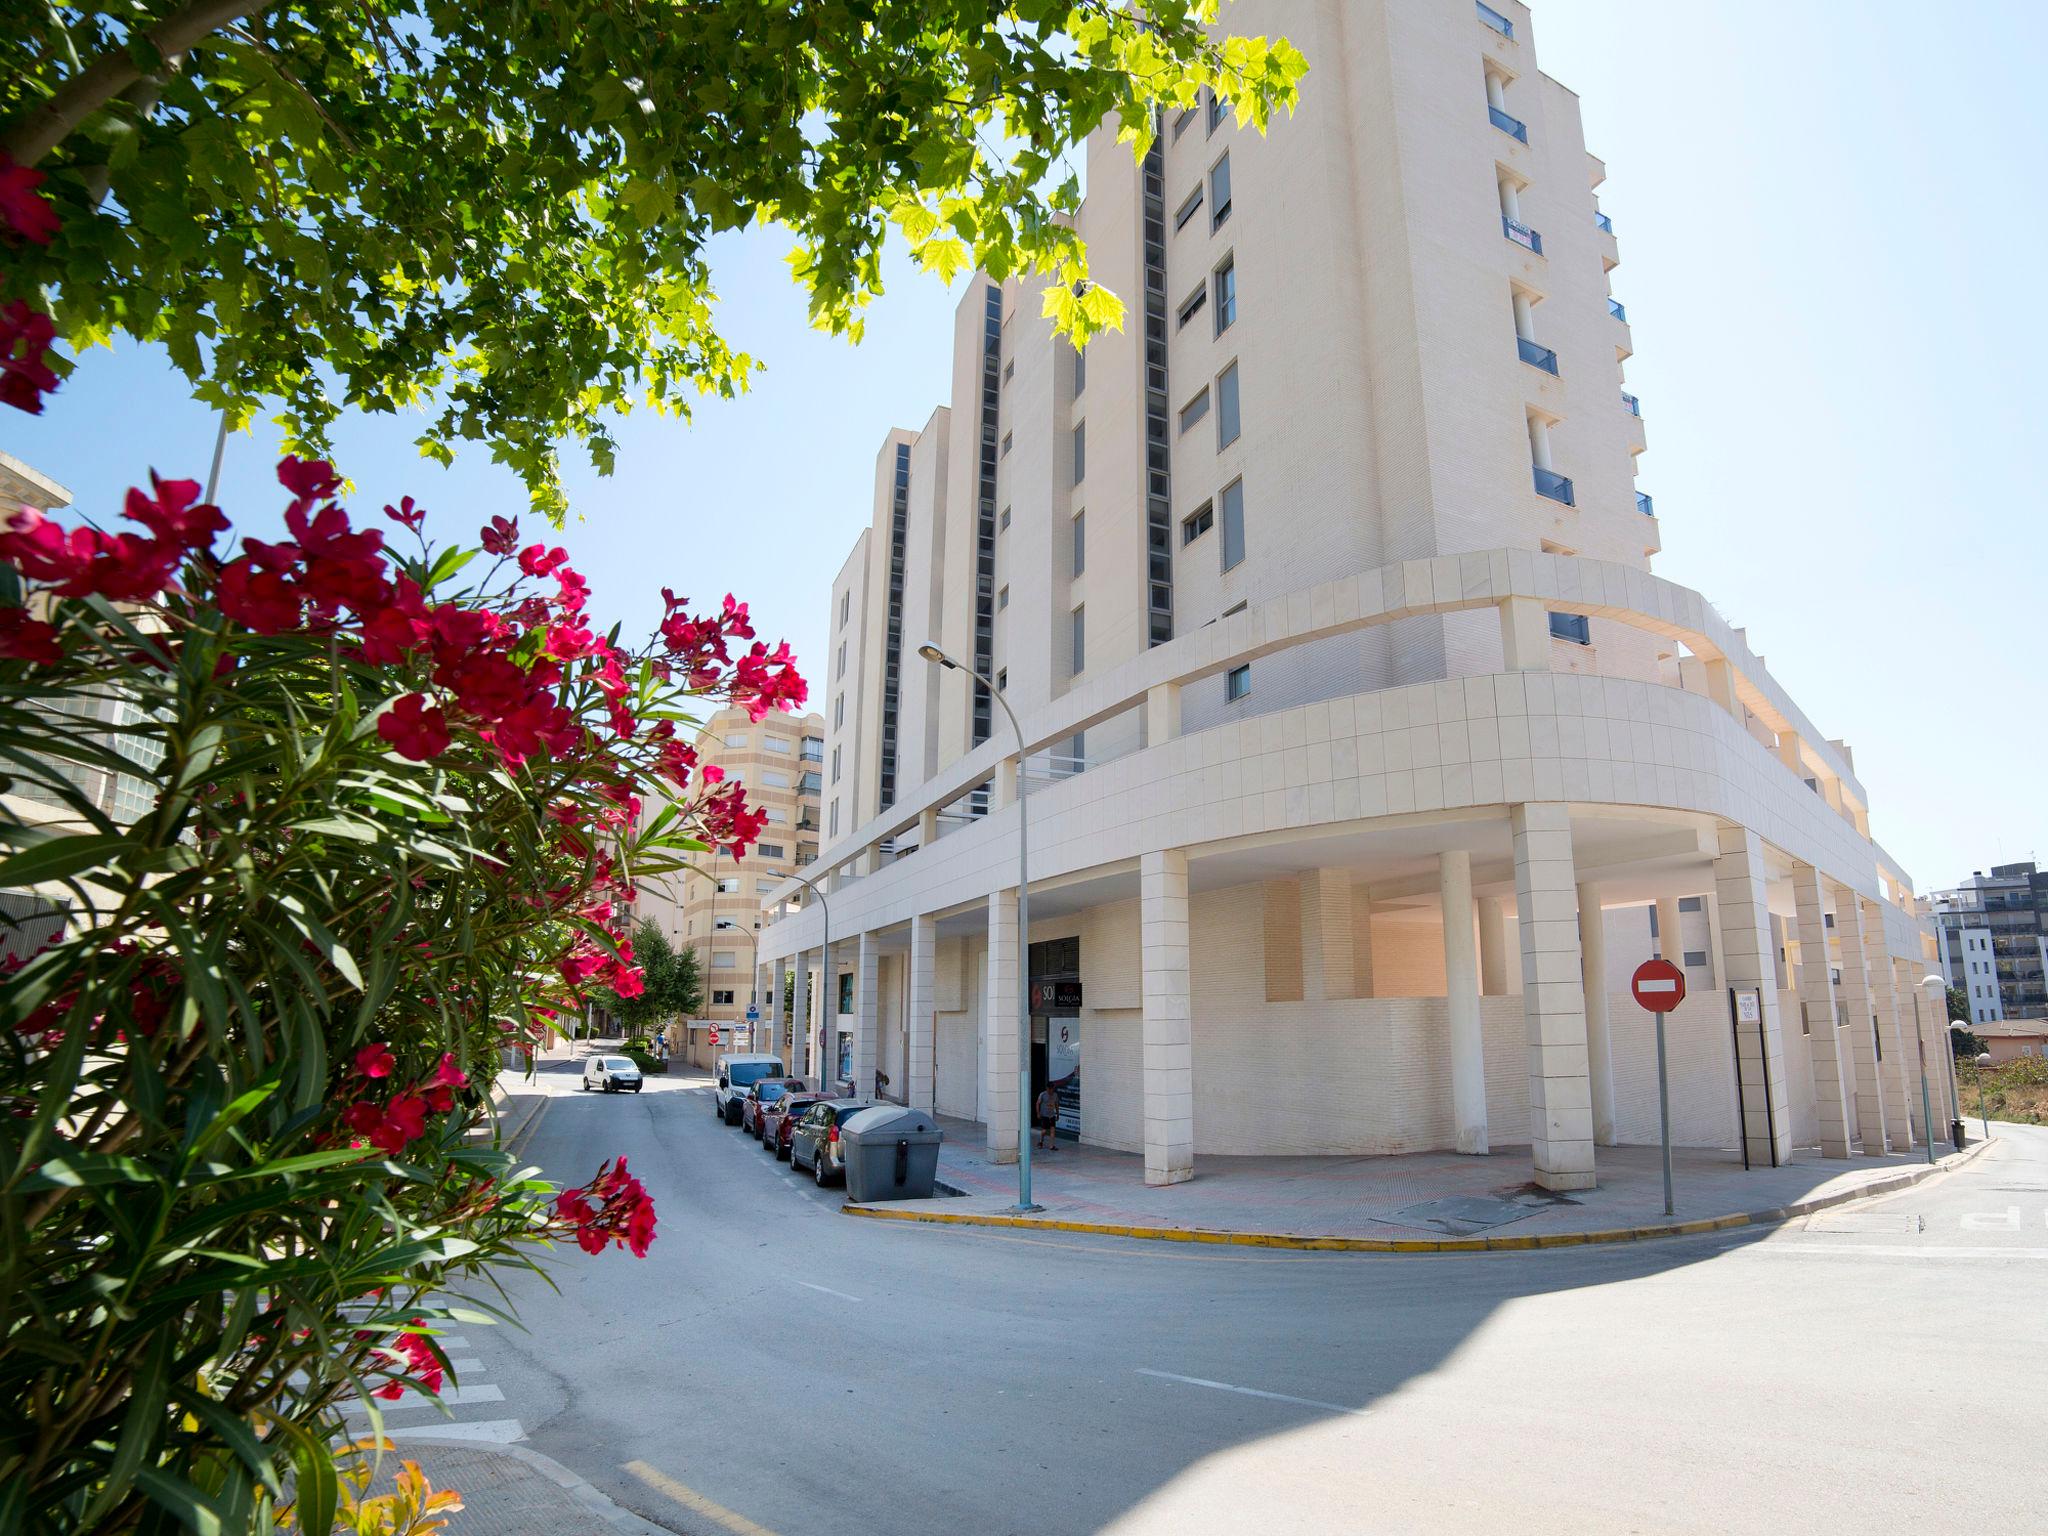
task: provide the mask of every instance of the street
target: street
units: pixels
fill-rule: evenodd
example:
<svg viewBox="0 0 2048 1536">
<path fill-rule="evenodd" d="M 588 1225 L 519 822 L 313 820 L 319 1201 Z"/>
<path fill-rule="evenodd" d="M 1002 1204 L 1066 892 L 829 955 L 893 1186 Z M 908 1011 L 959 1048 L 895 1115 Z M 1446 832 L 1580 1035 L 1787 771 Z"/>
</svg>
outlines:
<svg viewBox="0 0 2048 1536">
<path fill-rule="evenodd" d="M 2038 1371 L 2048 1327 L 2048 1131 L 2009 1126 L 1977 1161 L 1919 1187 L 1768 1231 L 1551 1252 L 1437 1258 L 1274 1252 L 848 1220 L 839 1190 L 821 1191 L 713 1117 L 703 1077 L 652 1078 L 641 1096 L 580 1095 L 570 1062 L 542 1070 L 550 1095 L 524 1150 L 557 1181 L 581 1181 L 603 1157 L 624 1152 L 659 1204 L 661 1231 L 647 1260 L 564 1252 L 550 1266 L 560 1294 L 530 1276 L 511 1286 L 526 1329 L 468 1328 L 458 1432 L 530 1444 L 650 1520 L 681 1533 L 1229 1533 L 1318 1517 L 1336 1531 L 1732 1531 L 1916 1520 L 1997 1532 L 2048 1529 L 2038 1490 Z M 425 1408 L 391 1422 L 430 1429 Z"/>
</svg>

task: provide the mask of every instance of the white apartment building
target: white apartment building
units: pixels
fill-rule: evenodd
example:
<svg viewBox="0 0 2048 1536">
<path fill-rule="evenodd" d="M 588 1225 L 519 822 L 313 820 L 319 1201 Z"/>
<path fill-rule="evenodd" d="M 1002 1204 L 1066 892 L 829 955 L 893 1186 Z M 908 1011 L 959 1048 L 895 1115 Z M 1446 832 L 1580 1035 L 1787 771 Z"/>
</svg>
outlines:
<svg viewBox="0 0 2048 1536">
<path fill-rule="evenodd" d="M 1686 966 L 1692 993 L 1670 1022 L 1675 1139 L 1772 1163 L 1807 1145 L 1840 1157 L 1924 1138 L 1913 1037 L 1932 942 L 1907 877 L 1874 842 L 1848 747 L 1826 738 L 1701 595 L 1651 573 L 1659 527 L 1635 474 L 1646 428 L 1625 380 L 1631 333 L 1611 283 L 1620 259 L 1572 92 L 1537 71 L 1529 11 L 1512 0 L 1238 0 L 1233 30 L 1286 33 L 1311 60 L 1298 112 L 1261 138 L 1214 101 L 1167 118 L 1142 163 L 1106 129 L 1089 140 L 1082 228 L 1094 274 L 1126 300 L 1127 325 L 1077 353 L 1042 321 L 1038 283 L 972 281 L 957 311 L 948 403 L 880 445 L 870 516 L 833 588 L 827 670 L 822 904 L 785 885 L 759 943 L 764 970 L 794 964 L 798 1018 L 820 989 L 854 1080 L 983 1126 L 997 1159 L 1017 1155 L 1020 957 L 1034 986 L 1033 1079 L 1060 1085 L 1065 1132 L 1144 1156 L 1148 1181 L 1187 1179 L 1203 1154 L 1350 1154 L 1524 1146 L 1538 1182 L 1562 1190 L 1595 1183 L 1599 1146 L 1657 1139 L 1652 1024 L 1626 994 L 1628 972 L 1657 948 Z M 1019 717 L 1023 756 L 988 688 L 918 656 L 927 641 L 987 680 Z M 1029 809 L 1030 949 L 1017 953 L 1018 842 Z"/>
</svg>

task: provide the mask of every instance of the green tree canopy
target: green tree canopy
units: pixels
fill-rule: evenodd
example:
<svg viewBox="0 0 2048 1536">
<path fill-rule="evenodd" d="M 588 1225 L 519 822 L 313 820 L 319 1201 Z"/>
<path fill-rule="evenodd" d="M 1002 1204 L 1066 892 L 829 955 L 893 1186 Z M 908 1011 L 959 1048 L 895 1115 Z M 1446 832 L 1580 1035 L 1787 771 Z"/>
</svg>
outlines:
<svg viewBox="0 0 2048 1536">
<path fill-rule="evenodd" d="M 629 1036 L 646 1033 L 679 1016 L 688 1016 L 701 1010 L 703 997 L 698 958 L 693 947 L 674 948 L 655 923 L 642 919 L 632 933 L 633 957 L 643 976 L 643 990 L 630 998 L 606 991 L 596 998 Z"/>
<path fill-rule="evenodd" d="M 340 409 L 425 411 L 421 451 L 445 464 L 459 441 L 482 441 L 559 518 L 558 443 L 574 438 L 607 470 L 614 448 L 609 419 L 637 404 L 684 415 L 696 395 L 742 390 L 754 365 L 718 333 L 705 245 L 718 232 L 774 220 L 794 233 L 793 267 L 818 325 L 859 338 L 861 309 L 881 290 L 881 248 L 892 224 L 926 270 L 1052 273 L 1046 310 L 1077 342 L 1122 318 L 1117 296 L 1089 285 L 1085 250 L 1067 220 L 1080 191 L 1062 156 L 1107 118 L 1142 150 L 1159 109 L 1191 105 L 1206 85 L 1262 129 L 1274 105 L 1292 107 L 1305 61 L 1287 42 L 1214 33 L 1217 0 L 155 0 L 76 6 L 0 0 L 0 150 L 40 172 L 64 222 L 51 244 L 11 250 L 0 299 L 45 296 L 74 348 L 124 334 L 164 344 L 201 399 L 241 421 L 275 398 L 291 451 L 320 453 Z"/>
</svg>

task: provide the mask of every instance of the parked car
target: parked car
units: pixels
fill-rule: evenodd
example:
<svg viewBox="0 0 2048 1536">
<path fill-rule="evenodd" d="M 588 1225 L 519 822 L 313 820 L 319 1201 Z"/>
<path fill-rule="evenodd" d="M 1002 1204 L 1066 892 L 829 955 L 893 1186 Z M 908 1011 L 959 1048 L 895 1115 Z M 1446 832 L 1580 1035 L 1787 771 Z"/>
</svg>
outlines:
<svg viewBox="0 0 2048 1536">
<path fill-rule="evenodd" d="M 624 1091 L 640 1092 L 643 1085 L 643 1077 L 640 1069 L 630 1058 L 618 1055 L 594 1055 L 585 1060 L 580 1087 L 584 1092 L 595 1088 L 605 1092 Z"/>
<path fill-rule="evenodd" d="M 715 1061 L 714 1112 L 729 1125 L 736 1126 L 741 1123 L 743 1096 L 754 1083 L 769 1078 L 781 1078 L 786 1074 L 780 1057 L 762 1053 L 719 1055 Z"/>
<path fill-rule="evenodd" d="M 787 1093 L 806 1086 L 804 1079 L 775 1077 L 761 1079 L 751 1085 L 742 1100 L 741 1130 L 759 1140 L 763 1133 L 763 1112 L 780 1101 Z"/>
<path fill-rule="evenodd" d="M 791 1091 L 771 1105 L 764 1106 L 761 1116 L 763 1129 L 761 1138 L 763 1147 L 779 1160 L 788 1157 L 792 1134 L 797 1121 L 811 1105 L 829 1100 L 829 1094 L 813 1091 Z"/>
<path fill-rule="evenodd" d="M 874 1101 L 862 1099 L 833 1099 L 814 1104 L 801 1115 L 792 1134 L 790 1159 L 793 1167 L 809 1169 L 820 1188 L 844 1176 L 844 1152 L 839 1127 L 851 1116 L 875 1106 Z"/>
</svg>

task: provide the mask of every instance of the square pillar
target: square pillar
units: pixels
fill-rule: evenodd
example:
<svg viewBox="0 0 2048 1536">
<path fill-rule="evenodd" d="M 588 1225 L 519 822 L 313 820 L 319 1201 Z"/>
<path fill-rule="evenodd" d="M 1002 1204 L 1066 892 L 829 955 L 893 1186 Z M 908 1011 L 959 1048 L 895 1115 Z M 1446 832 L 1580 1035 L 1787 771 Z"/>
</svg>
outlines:
<svg viewBox="0 0 2048 1536">
<path fill-rule="evenodd" d="M 1499 604 L 1505 671 L 1550 670 L 1551 638 L 1547 611 L 1540 600 L 1526 597 L 1511 597 Z"/>
<path fill-rule="evenodd" d="M 1019 1155 L 1019 1130 L 1022 1120 L 1019 1101 L 1020 983 L 1018 944 L 1018 891 L 1012 888 L 993 892 L 988 899 L 987 963 L 983 1007 L 983 1105 L 989 1161 L 1001 1164 L 1015 1163 Z"/>
<path fill-rule="evenodd" d="M 1681 916 L 1678 897 L 1658 897 L 1655 902 L 1658 930 L 1658 952 L 1661 957 L 1682 970 L 1684 966 Z"/>
<path fill-rule="evenodd" d="M 1458 849 L 1439 853 L 1439 876 L 1455 1149 L 1462 1154 L 1485 1155 L 1489 1150 L 1483 1033 L 1479 1002 L 1479 984 L 1469 850 Z"/>
<path fill-rule="evenodd" d="M 1863 930 L 1866 965 L 1882 1058 L 1879 1071 L 1886 1123 L 1894 1151 L 1913 1149 L 1914 1097 L 1917 1093 L 1917 1067 L 1907 1025 L 1903 1020 L 1897 973 L 1886 944 L 1882 909 L 1875 903 L 1863 903 Z"/>
<path fill-rule="evenodd" d="M 1735 690 L 1733 670 L 1729 662 L 1721 658 L 1704 659 L 1703 670 L 1706 696 L 1741 722 L 1742 710 Z"/>
<path fill-rule="evenodd" d="M 920 849 L 930 848 L 938 839 L 938 807 L 929 807 L 919 813 L 918 824 L 918 839 Z"/>
<path fill-rule="evenodd" d="M 1304 999 L 1312 1001 L 1357 997 L 1351 884 L 1348 871 L 1341 869 L 1319 869 L 1305 873 L 1299 883 L 1301 914 L 1301 940 Z"/>
<path fill-rule="evenodd" d="M 811 969 L 809 953 L 800 953 L 793 957 L 794 979 L 792 1002 L 792 1020 L 794 1041 L 790 1070 L 796 1076 L 810 1076 L 811 1040 Z"/>
<path fill-rule="evenodd" d="M 1880 1074 L 1880 1054 L 1872 980 L 1867 973 L 1866 933 L 1861 899 L 1853 889 L 1838 885 L 1835 889 L 1836 935 L 1840 947 L 1842 978 L 1839 996 L 1846 1019 L 1847 1055 L 1852 1064 L 1855 1118 L 1866 1156 L 1882 1156 L 1890 1141 Z"/>
<path fill-rule="evenodd" d="M 927 914 L 911 918 L 907 981 L 906 1106 L 930 1113 L 934 1110 L 935 1021 L 934 1004 L 935 960 L 935 919 Z"/>
<path fill-rule="evenodd" d="M 1776 948 L 1768 902 L 1768 868 L 1761 839 L 1745 827 L 1723 823 L 1718 828 L 1718 854 L 1714 862 L 1715 900 L 1720 920 L 1725 987 L 1759 992 L 1762 1016 L 1758 1023 L 1737 1026 L 1736 1047 L 1740 1094 L 1741 1131 L 1752 1168 L 1784 1164 L 1791 1155 L 1790 1108 L 1776 979 Z"/>
<path fill-rule="evenodd" d="M 1615 1146 L 1617 1139 L 1612 1058 L 1610 1008 L 1607 994 L 1604 913 L 1596 885 L 1582 882 L 1577 889 L 1582 988 L 1584 992 L 1590 1098 L 1595 1145 Z"/>
<path fill-rule="evenodd" d="M 1509 808 L 1515 860 L 1530 1092 L 1531 1135 L 1535 1182 L 1554 1190 L 1587 1189 L 1595 1185 L 1589 1069 L 1574 868 L 1568 810 L 1562 803 L 1518 803 Z"/>
<path fill-rule="evenodd" d="M 1807 1029 L 1813 1073 L 1820 1147 L 1823 1155 L 1842 1159 L 1852 1155 L 1851 1141 L 1854 1127 L 1853 1072 L 1841 1035 L 1819 874 L 1813 866 L 1794 862 L 1792 873 L 1800 951 L 1798 990 Z"/>
<path fill-rule="evenodd" d="M 1148 748 L 1172 740 L 1180 734 L 1181 718 L 1181 689 L 1177 682 L 1153 686 L 1147 690 L 1144 708 L 1144 741 Z"/>
<path fill-rule="evenodd" d="M 880 955 L 875 933 L 868 931 L 859 935 L 854 987 L 854 1008 L 850 1064 L 850 1071 L 855 1097 L 872 1094 L 875 1087 L 873 1073 L 878 1060 L 879 990 Z"/>
<path fill-rule="evenodd" d="M 1189 909 L 1187 859 L 1183 849 L 1143 854 L 1140 872 L 1140 922 L 1142 1010 L 1142 1110 L 1146 1184 L 1159 1185 L 1182 1182 L 1192 1178 L 1192 1079 Z"/>
<path fill-rule="evenodd" d="M 1506 936 L 1506 902 L 1501 897 L 1482 897 L 1477 901 L 1480 976 L 1482 996 L 1503 996 L 1509 994 L 1509 953 Z"/>
</svg>

